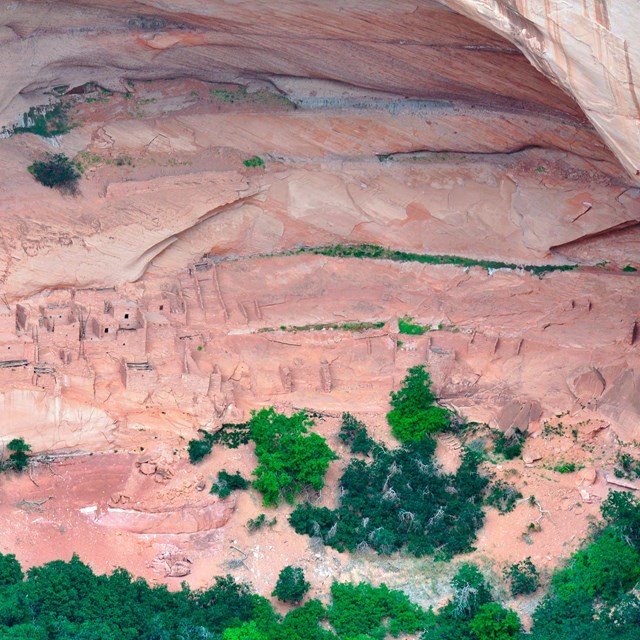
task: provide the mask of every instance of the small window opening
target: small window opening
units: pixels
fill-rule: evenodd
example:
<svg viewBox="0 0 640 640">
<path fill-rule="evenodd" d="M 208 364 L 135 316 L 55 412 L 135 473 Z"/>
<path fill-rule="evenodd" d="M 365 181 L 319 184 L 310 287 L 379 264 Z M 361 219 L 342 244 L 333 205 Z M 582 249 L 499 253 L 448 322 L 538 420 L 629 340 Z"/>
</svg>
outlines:
<svg viewBox="0 0 640 640">
<path fill-rule="evenodd" d="M 159 306 L 159 311 L 163 311 L 164 307 L 164 305 L 162 304 L 160 305 Z"/>
<path fill-rule="evenodd" d="M 104 331 L 105 334 L 108 334 L 109 332 L 109 328 L 105 328 Z"/>
<path fill-rule="evenodd" d="M 124 319 L 128 319 L 129 317 L 129 313 L 125 313 L 124 315 Z"/>
</svg>

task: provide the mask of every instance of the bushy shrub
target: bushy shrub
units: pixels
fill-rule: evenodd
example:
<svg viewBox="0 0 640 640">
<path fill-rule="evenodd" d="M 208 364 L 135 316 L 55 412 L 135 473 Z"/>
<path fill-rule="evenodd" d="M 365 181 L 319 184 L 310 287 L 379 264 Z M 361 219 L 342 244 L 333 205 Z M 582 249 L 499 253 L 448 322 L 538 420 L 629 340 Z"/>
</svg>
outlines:
<svg viewBox="0 0 640 640">
<path fill-rule="evenodd" d="M 255 168 L 264 167 L 265 164 L 263 159 L 257 155 L 243 161 L 244 166 L 250 168 Z"/>
<path fill-rule="evenodd" d="M 203 437 L 199 439 L 193 439 L 188 442 L 188 453 L 191 464 L 196 464 L 202 460 L 211 453 L 213 445 L 212 435 L 206 432 L 201 430 Z"/>
<path fill-rule="evenodd" d="M 624 452 L 618 452 L 616 456 L 616 467 L 614 470 L 614 474 L 616 477 L 633 479 L 640 478 L 640 460 L 635 459 L 631 454 Z"/>
<path fill-rule="evenodd" d="M 286 566 L 280 573 L 274 591 L 271 595 L 284 602 L 298 603 L 302 600 L 310 588 L 310 584 L 305 579 L 304 572 L 300 567 Z"/>
<path fill-rule="evenodd" d="M 409 369 L 399 391 L 391 393 L 391 402 L 392 409 L 387 415 L 387 420 L 392 429 L 393 435 L 402 442 L 413 442 L 418 441 L 429 435 L 445 429 L 449 426 L 449 413 L 446 409 L 435 405 L 436 396 L 431 390 L 430 376 L 422 365 Z"/>
<path fill-rule="evenodd" d="M 514 597 L 521 594 L 529 594 L 535 592 L 539 586 L 539 577 L 538 572 L 530 557 L 527 557 L 526 559 L 512 565 L 508 568 L 504 570 L 505 577 L 509 580 L 511 593 Z"/>
<path fill-rule="evenodd" d="M 494 449 L 495 453 L 502 454 L 507 460 L 511 460 L 520 456 L 522 451 L 527 434 L 516 428 L 508 432 L 509 435 L 500 431 L 496 438 Z"/>
<path fill-rule="evenodd" d="M 430 330 L 430 326 L 424 326 L 413 322 L 413 318 L 407 316 L 398 319 L 399 334 L 416 335 L 421 335 Z"/>
<path fill-rule="evenodd" d="M 230 474 L 224 469 L 219 472 L 217 481 L 211 488 L 210 493 L 218 496 L 223 499 L 227 497 L 235 490 L 245 490 L 249 488 L 250 482 L 247 480 L 238 472 L 234 474 Z"/>
<path fill-rule="evenodd" d="M 44 160 L 36 161 L 29 166 L 28 170 L 38 182 L 45 186 L 52 188 L 58 188 L 64 191 L 74 192 L 77 187 L 77 182 L 80 177 L 79 167 L 64 154 L 46 154 Z"/>
<path fill-rule="evenodd" d="M 54 137 L 68 132 L 72 127 L 69 122 L 66 104 L 58 104 L 47 108 L 42 108 L 32 107 L 25 115 L 25 120 L 29 120 L 33 123 L 28 126 L 13 128 L 13 133 L 31 133 L 43 137 Z"/>
<path fill-rule="evenodd" d="M 360 453 L 368 456 L 375 444 L 374 440 L 369 437 L 367 432 L 366 425 L 357 419 L 349 413 L 345 412 L 342 416 L 341 428 L 339 434 L 340 439 L 347 445 L 350 445 L 350 449 L 352 453 L 356 454 Z"/>
<path fill-rule="evenodd" d="M 576 471 L 576 465 L 574 462 L 570 462 L 562 461 L 553 467 L 553 470 L 559 473 L 572 473 Z"/>
<path fill-rule="evenodd" d="M 247 520 L 247 528 L 250 533 L 253 533 L 261 529 L 265 526 L 269 527 L 273 527 L 277 522 L 277 518 L 268 519 L 265 514 L 260 514 L 255 518 Z"/>
<path fill-rule="evenodd" d="M 266 506 L 277 506 L 282 499 L 292 504 L 296 494 L 308 487 L 318 491 L 324 486 L 324 477 L 330 462 L 338 458 L 328 446 L 324 438 L 314 433 L 308 433 L 308 427 L 313 425 L 313 421 L 308 418 L 305 412 L 298 412 L 289 417 L 275 412 L 272 407 L 254 413 L 250 422 L 250 435 L 256 446 L 255 452 L 260 463 L 253 473 L 256 477 L 253 486 L 263 494 L 263 501 Z"/>
<path fill-rule="evenodd" d="M 486 500 L 487 504 L 497 509 L 502 514 L 508 513 L 514 509 L 518 499 L 522 498 L 522 494 L 512 485 L 502 480 L 497 480 L 492 486 L 489 494 Z"/>
<path fill-rule="evenodd" d="M 387 554 L 403 548 L 416 556 L 437 553 L 443 556 L 451 556 L 471 549 L 477 531 L 483 524 L 482 495 L 488 481 L 478 473 L 479 457 L 467 452 L 457 474 L 443 474 L 434 460 L 435 443 L 434 439 L 426 439 L 390 452 L 379 444 L 374 448 L 372 461 L 354 460 L 347 466 L 340 480 L 341 494 L 340 503 L 337 509 L 319 508 L 308 504 L 298 505 L 288 520 L 297 533 L 321 537 L 325 543 L 341 551 L 373 548 L 377 553 Z"/>
</svg>

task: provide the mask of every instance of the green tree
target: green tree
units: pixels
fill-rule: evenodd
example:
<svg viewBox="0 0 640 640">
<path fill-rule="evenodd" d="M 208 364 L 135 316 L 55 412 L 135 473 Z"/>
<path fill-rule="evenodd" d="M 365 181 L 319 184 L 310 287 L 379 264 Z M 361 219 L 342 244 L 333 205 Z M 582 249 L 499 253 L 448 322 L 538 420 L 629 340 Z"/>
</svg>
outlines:
<svg viewBox="0 0 640 640">
<path fill-rule="evenodd" d="M 270 640 L 269 636 L 263 631 L 258 628 L 255 621 L 245 623 L 239 627 L 229 628 L 225 630 L 222 636 L 222 640 Z"/>
<path fill-rule="evenodd" d="M 435 405 L 436 397 L 432 391 L 430 377 L 423 366 L 421 365 L 409 369 L 399 391 L 391 393 L 391 402 L 392 409 L 387 415 L 387 420 L 392 429 L 393 435 L 402 442 L 418 441 L 429 435 L 446 429 L 450 423 L 450 414 L 446 409 Z"/>
<path fill-rule="evenodd" d="M 255 452 L 260 463 L 253 473 L 256 477 L 253 486 L 263 494 L 263 501 L 266 506 L 277 506 L 282 499 L 292 504 L 296 494 L 306 487 L 319 491 L 324 485 L 324 477 L 330 462 L 338 458 L 326 443 L 325 439 L 314 433 L 308 433 L 308 427 L 313 425 L 313 421 L 308 418 L 305 412 L 297 412 L 290 417 L 277 413 L 272 407 L 254 412 L 250 423 L 250 435 L 256 446 Z"/>
<path fill-rule="evenodd" d="M 445 613 L 455 618 L 466 619 L 472 618 L 482 606 L 493 601 L 491 590 L 480 570 L 474 564 L 466 563 L 461 566 L 451 582 L 454 592 L 454 597 L 444 608 Z"/>
<path fill-rule="evenodd" d="M 24 576 L 21 566 L 19 562 L 14 554 L 0 554 L 0 587 L 18 583 L 23 580 Z"/>
<path fill-rule="evenodd" d="M 7 468 L 13 469 L 19 472 L 25 469 L 28 465 L 29 458 L 27 453 L 31 451 L 31 446 L 26 443 L 23 438 L 17 438 L 10 441 L 7 445 L 8 450 L 12 451 L 6 464 Z"/>
<path fill-rule="evenodd" d="M 424 627 L 425 613 L 420 607 L 412 603 L 403 592 L 389 589 L 385 584 L 375 587 L 366 583 L 355 584 L 334 582 L 331 588 L 332 602 L 327 611 L 329 622 L 341 638 L 355 638 L 360 636 L 384 639 L 388 633 L 395 637 L 401 634 L 413 634 Z"/>
<path fill-rule="evenodd" d="M 611 491 L 606 500 L 602 503 L 601 511 L 604 518 L 612 529 L 626 541 L 640 551 L 640 501 L 629 492 L 615 491 Z"/>
<path fill-rule="evenodd" d="M 368 456 L 375 445 L 374 440 L 369 437 L 367 432 L 366 425 L 346 411 L 342 416 L 341 428 L 339 434 L 339 438 L 347 445 L 349 445 L 352 453 L 361 453 Z"/>
<path fill-rule="evenodd" d="M 508 568 L 504 570 L 505 577 L 509 580 L 511 593 L 514 597 L 521 594 L 527 594 L 535 592 L 539 586 L 539 577 L 538 572 L 530 557 L 527 557 L 526 559 L 512 565 Z"/>
<path fill-rule="evenodd" d="M 298 603 L 304 598 L 310 587 L 310 583 L 306 581 L 302 568 L 290 566 L 286 566 L 281 570 L 274 590 L 272 595 L 284 602 Z"/>
<path fill-rule="evenodd" d="M 585 594 L 592 598 L 596 597 L 611 602 L 627 590 L 633 587 L 640 577 L 640 554 L 611 530 L 605 530 L 586 548 L 575 553 L 572 557 L 569 565 L 553 577 L 552 584 L 555 592 L 562 597 L 568 599 L 579 594 Z"/>
</svg>

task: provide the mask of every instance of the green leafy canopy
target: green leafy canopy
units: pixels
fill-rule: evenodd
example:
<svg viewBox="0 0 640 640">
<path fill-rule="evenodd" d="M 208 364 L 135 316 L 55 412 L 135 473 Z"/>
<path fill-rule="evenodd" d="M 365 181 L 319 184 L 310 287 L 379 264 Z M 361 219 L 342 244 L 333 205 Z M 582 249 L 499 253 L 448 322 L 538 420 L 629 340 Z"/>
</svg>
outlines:
<svg viewBox="0 0 640 640">
<path fill-rule="evenodd" d="M 252 474 L 256 476 L 253 486 L 262 493 L 265 506 L 276 506 L 283 500 L 293 504 L 295 496 L 307 486 L 319 492 L 324 486 L 324 477 L 330 462 L 338 458 L 321 436 L 308 430 L 314 423 L 305 412 L 294 413 L 291 417 L 278 413 L 272 407 L 253 413 L 250 423 L 250 436 L 256 446 L 255 451 L 259 464 Z"/>
</svg>

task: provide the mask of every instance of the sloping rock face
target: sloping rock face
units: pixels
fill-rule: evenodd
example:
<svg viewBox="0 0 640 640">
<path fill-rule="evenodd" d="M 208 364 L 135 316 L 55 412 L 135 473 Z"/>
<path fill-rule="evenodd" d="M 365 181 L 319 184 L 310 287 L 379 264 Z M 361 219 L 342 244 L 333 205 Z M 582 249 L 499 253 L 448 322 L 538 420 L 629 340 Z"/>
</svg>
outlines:
<svg viewBox="0 0 640 640">
<path fill-rule="evenodd" d="M 411 0 L 332 3 L 310 0 L 294 0 L 283 6 L 270 0 L 235 2 L 188 0 L 171 4 L 148 0 L 89 1 L 69 0 L 48 5 L 45 18 L 41 1 L 17 0 L 2 7 L 0 37 L 6 69 L 0 82 L 0 124 L 10 124 L 33 103 L 46 101 L 46 92 L 53 87 L 74 87 L 93 80 L 112 88 L 122 88 L 125 79 L 192 77 L 211 82 L 271 82 L 288 94 L 339 103 L 347 89 L 368 100 L 374 91 L 434 100 L 465 100 L 479 106 L 534 109 L 582 117 L 581 108 L 630 173 L 637 179 L 640 162 L 639 104 L 636 86 L 640 65 L 640 46 L 634 36 L 640 17 L 638 3 L 596 0 L 580 3 L 507 2 L 498 0 Z M 536 67 L 566 91 L 567 95 L 532 69 L 516 45 Z M 316 82 L 321 80 L 326 89 L 318 94 Z M 447 10 L 445 4 L 473 20 Z M 336 83 L 329 93 L 328 83 Z"/>
<path fill-rule="evenodd" d="M 351 1 L 339 5 L 316 0 L 294 0 L 283 5 L 269 0 L 230 3 L 222 0 L 187 0 L 170 4 L 151 0 L 65 1 L 50 5 L 44 20 L 41 1 L 20 0 L 3 7 L 2 46 L 8 71 L 0 87 L 0 108 L 9 122 L 44 90 L 55 85 L 75 86 L 92 80 L 117 88 L 124 79 L 190 77 L 219 82 L 266 80 L 286 88 L 307 79 L 338 82 L 341 86 L 430 99 L 468 99 L 478 105 L 529 106 L 580 116 L 575 103 L 533 70 L 515 48 L 501 37 L 431 0 Z"/>
<path fill-rule="evenodd" d="M 640 42 L 638 38 L 638 25 L 640 21 L 640 4 L 632 1 L 608 0 L 586 0 L 582 2 L 565 2 L 561 0 L 549 0 L 542 3 L 536 0 L 443 0 L 443 3 L 498 32 L 516 45 L 536 67 L 574 98 L 631 175 L 640 182 L 640 90 L 638 86 L 640 74 Z"/>
</svg>

